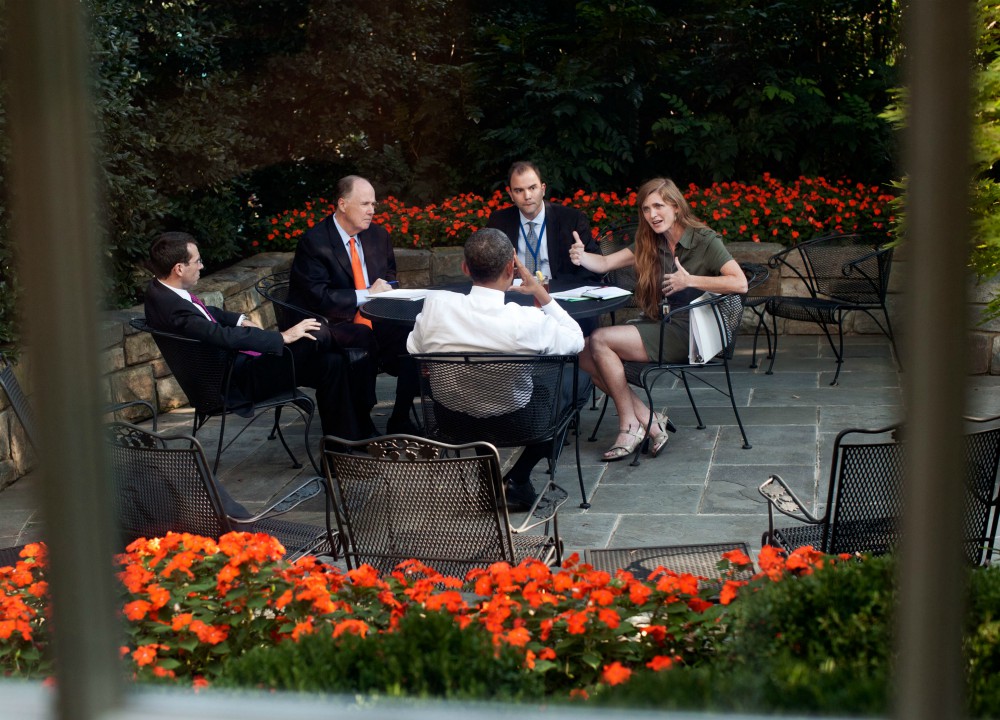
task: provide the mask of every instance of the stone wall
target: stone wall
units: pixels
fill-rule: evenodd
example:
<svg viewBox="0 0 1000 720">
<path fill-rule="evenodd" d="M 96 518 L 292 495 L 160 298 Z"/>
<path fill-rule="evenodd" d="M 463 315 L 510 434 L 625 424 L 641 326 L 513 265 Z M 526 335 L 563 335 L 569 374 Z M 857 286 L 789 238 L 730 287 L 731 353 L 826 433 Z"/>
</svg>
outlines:
<svg viewBox="0 0 1000 720">
<path fill-rule="evenodd" d="M 187 401 L 149 334 L 136 331 L 128 325 L 130 319 L 143 316 L 142 306 L 107 313 L 101 328 L 102 361 L 106 372 L 102 388 L 108 403 L 116 403 L 139 399 L 156 402 L 160 412 L 185 405 Z M 241 261 L 231 267 L 204 277 L 198 285 L 198 294 L 208 304 L 247 314 L 264 327 L 273 327 L 276 321 L 269 303 L 263 303 L 254 286 L 258 280 L 272 273 L 287 270 L 293 253 L 265 253 Z M 433 251 L 402 249 L 396 251 L 399 279 L 401 287 L 418 287 L 455 282 L 464 279 L 461 269 L 462 248 L 440 248 Z M 970 347 L 973 358 L 971 372 L 1000 374 L 1000 319 L 984 325 L 976 324 L 989 297 L 1000 288 L 1000 279 L 972 288 L 970 307 Z M 34 460 L 25 436 L 3 396 L 0 400 L 0 487 L 5 486 L 30 469 Z M 902 331 L 900 293 L 905 272 L 905 254 L 897 250 L 893 264 L 889 302 L 890 316 L 897 334 Z M 731 243 L 728 247 L 738 261 L 765 264 L 770 255 L 781 249 L 780 245 L 768 243 Z M 802 294 L 802 289 L 790 270 L 779 275 L 773 272 L 758 292 L 762 294 Z M 848 320 L 846 331 L 852 333 L 878 333 L 878 328 L 862 313 L 853 313 Z M 815 325 L 781 320 L 778 332 L 815 334 L 822 331 Z M 15 371 L 27 391 L 32 381 L 27 361 L 22 359 Z M 121 417 L 128 420 L 144 420 L 142 408 L 123 410 Z M 748 317 L 746 329 L 752 332 L 754 323 Z"/>
</svg>

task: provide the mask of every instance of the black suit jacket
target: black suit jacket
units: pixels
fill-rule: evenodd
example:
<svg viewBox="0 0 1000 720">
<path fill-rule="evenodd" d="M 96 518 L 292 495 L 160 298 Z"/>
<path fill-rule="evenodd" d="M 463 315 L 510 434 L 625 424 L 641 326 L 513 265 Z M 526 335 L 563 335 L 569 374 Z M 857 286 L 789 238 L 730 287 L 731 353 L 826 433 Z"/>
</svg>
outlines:
<svg viewBox="0 0 1000 720">
<path fill-rule="evenodd" d="M 350 321 L 356 313 L 357 303 L 351 261 L 331 215 L 305 233 L 298 242 L 290 273 L 289 302 L 317 313 L 334 322 Z M 381 226 L 373 224 L 357 235 L 362 248 L 364 263 L 371 283 L 380 278 L 390 282 L 396 279 L 396 262 L 388 232 Z"/>
<path fill-rule="evenodd" d="M 597 281 L 598 276 L 579 266 L 573 265 L 569 257 L 570 248 L 574 242 L 572 232 L 576 229 L 588 252 L 600 253 L 599 245 L 592 238 L 588 220 L 582 212 L 572 207 L 552 204 L 546 200 L 545 205 L 545 238 L 550 266 L 553 280 L 571 278 L 589 282 Z M 486 226 L 504 231 L 516 249 L 520 232 L 520 214 L 516 205 L 492 212 Z"/>
<path fill-rule="evenodd" d="M 248 327 L 236 327 L 240 314 L 212 306 L 207 309 L 217 322 L 211 322 L 192 304 L 154 278 L 147 286 L 145 296 L 145 312 L 146 320 L 152 328 L 199 340 L 229 350 L 251 350 L 262 353 L 282 354 L 284 344 L 280 332 Z"/>
</svg>

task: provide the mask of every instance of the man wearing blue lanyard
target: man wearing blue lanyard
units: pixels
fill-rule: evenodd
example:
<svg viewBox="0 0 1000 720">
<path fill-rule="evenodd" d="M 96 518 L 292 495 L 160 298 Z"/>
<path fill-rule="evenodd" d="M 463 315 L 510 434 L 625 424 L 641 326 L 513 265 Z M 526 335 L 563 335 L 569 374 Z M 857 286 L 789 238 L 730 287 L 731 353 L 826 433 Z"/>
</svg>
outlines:
<svg viewBox="0 0 1000 720">
<path fill-rule="evenodd" d="M 555 205 L 545 201 L 546 187 L 536 166 L 529 161 L 516 161 L 509 170 L 507 192 L 515 206 L 495 211 L 489 217 L 487 227 L 497 228 L 505 233 L 517 250 L 517 256 L 530 272 L 541 271 L 546 278 L 571 283 L 592 284 L 600 280 L 597 276 L 573 264 L 569 258 L 569 249 L 579 237 L 589 252 L 600 253 L 598 245 L 592 237 L 588 220 L 581 211 L 567 206 Z"/>
</svg>

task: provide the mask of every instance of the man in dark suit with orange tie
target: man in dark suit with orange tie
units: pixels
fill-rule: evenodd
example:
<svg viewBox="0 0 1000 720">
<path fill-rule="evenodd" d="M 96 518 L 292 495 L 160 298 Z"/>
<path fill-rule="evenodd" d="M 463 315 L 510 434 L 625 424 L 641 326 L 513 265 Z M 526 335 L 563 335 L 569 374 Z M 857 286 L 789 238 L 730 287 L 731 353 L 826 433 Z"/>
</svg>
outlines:
<svg viewBox="0 0 1000 720">
<path fill-rule="evenodd" d="M 329 319 L 331 335 L 343 346 L 366 349 L 382 370 L 397 376 L 396 400 L 386 428 L 390 432 L 415 432 L 416 428 L 409 418 L 413 397 L 420 391 L 415 370 L 405 350 L 408 328 L 370 322 L 361 316 L 358 308 L 371 296 L 391 289 L 396 280 L 396 263 L 388 231 L 372 222 L 376 207 L 374 187 L 365 178 L 353 175 L 342 178 L 336 186 L 336 211 L 305 233 L 298 243 L 290 274 L 289 301 Z M 368 386 L 374 402 L 374 363 L 371 374 L 360 380 Z"/>
<path fill-rule="evenodd" d="M 318 408 L 324 433 L 352 439 L 368 438 L 374 431 L 368 413 L 368 406 L 361 407 L 347 380 L 346 359 L 341 353 L 331 350 L 325 327 L 317 319 L 310 318 L 282 331 L 265 330 L 244 315 L 205 304 L 190 292 L 199 280 L 203 263 L 193 236 L 182 232 L 162 233 L 154 242 L 150 252 L 150 267 L 155 276 L 148 284 L 145 294 L 145 313 L 147 322 L 152 328 L 199 340 L 224 349 L 244 351 L 237 357 L 234 369 L 234 383 L 244 397 L 268 397 L 288 387 L 288 365 L 282 358 L 285 344 L 291 348 L 297 384 L 315 388 Z"/>
</svg>

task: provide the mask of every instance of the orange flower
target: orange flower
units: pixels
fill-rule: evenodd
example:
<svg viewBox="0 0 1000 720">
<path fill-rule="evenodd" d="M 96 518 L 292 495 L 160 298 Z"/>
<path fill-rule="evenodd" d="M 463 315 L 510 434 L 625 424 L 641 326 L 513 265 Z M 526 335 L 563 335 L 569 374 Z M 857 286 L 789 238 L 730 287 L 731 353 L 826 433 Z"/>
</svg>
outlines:
<svg viewBox="0 0 1000 720">
<path fill-rule="evenodd" d="M 538 659 L 543 660 L 553 660 L 557 657 L 556 653 L 553 648 L 548 647 L 544 647 L 538 654 Z"/>
<path fill-rule="evenodd" d="M 124 614 L 129 620 L 136 621 L 144 619 L 151 608 L 151 606 L 149 602 L 142 600 L 136 600 L 126 604 L 124 607 Z"/>
<path fill-rule="evenodd" d="M 346 632 L 361 636 L 362 638 L 366 637 L 368 630 L 368 626 L 364 621 L 353 619 L 348 619 L 337 623 L 334 628 L 333 635 L 334 639 Z"/>
<path fill-rule="evenodd" d="M 524 647 L 531 639 L 530 631 L 523 627 L 517 627 L 510 631 L 504 638 L 508 644 L 517 647 Z"/>
<path fill-rule="evenodd" d="M 656 672 L 669 668 L 674 664 L 674 660 L 672 658 L 665 656 L 656 656 L 646 663 L 646 667 L 647 667 Z"/>
<path fill-rule="evenodd" d="M 137 664 L 140 667 L 153 663 L 156 658 L 156 651 L 159 646 L 158 644 L 149 644 L 138 647 L 132 654 L 133 659 Z"/>
<path fill-rule="evenodd" d="M 604 667 L 602 674 L 602 680 L 609 685 L 617 685 L 627 681 L 632 673 L 631 669 L 623 666 L 620 662 L 616 661 L 611 664 Z"/>
<path fill-rule="evenodd" d="M 739 581 L 727 580 L 724 584 L 720 594 L 719 600 L 722 605 L 728 605 L 738 596 L 738 588 L 747 584 L 746 581 Z"/>
</svg>

